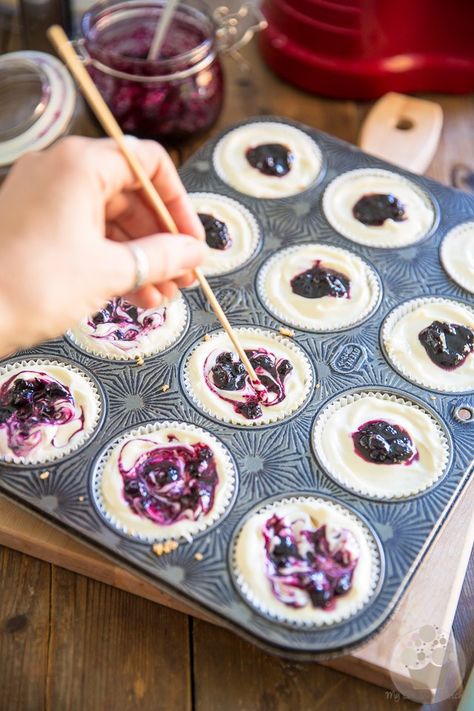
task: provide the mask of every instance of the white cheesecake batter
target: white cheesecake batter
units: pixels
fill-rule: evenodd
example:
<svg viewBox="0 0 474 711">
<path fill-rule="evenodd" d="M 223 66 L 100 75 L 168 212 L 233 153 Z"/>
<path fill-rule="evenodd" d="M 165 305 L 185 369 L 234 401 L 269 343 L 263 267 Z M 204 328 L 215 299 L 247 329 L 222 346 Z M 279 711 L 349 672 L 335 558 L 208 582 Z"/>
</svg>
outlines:
<svg viewBox="0 0 474 711">
<path fill-rule="evenodd" d="M 231 241 L 231 245 L 226 249 L 222 250 L 210 248 L 204 263 L 201 268 L 205 275 L 224 274 L 240 267 L 252 257 L 258 247 L 260 236 L 258 225 L 254 217 L 246 208 L 236 201 L 221 195 L 209 193 L 190 193 L 190 199 L 197 213 L 209 214 L 227 225 Z"/>
<path fill-rule="evenodd" d="M 139 313 L 136 336 L 131 340 L 119 339 L 114 335 L 118 327 L 112 322 L 93 324 L 90 317 L 86 318 L 67 334 L 72 341 L 86 351 L 107 359 L 124 360 L 134 359 L 140 356 L 148 356 L 165 350 L 178 340 L 187 324 L 189 316 L 187 305 L 182 295 L 178 294 L 174 299 L 168 302 L 166 306 L 155 309 L 138 309 Z M 143 326 L 150 322 L 152 326 Z"/>
<path fill-rule="evenodd" d="M 406 377 L 412 381 L 425 387 L 443 391 L 467 392 L 474 389 L 474 353 L 469 354 L 464 362 L 457 368 L 448 370 L 439 366 L 431 360 L 419 339 L 419 333 L 434 321 L 438 321 L 462 325 L 474 329 L 474 311 L 458 302 L 435 297 L 423 299 L 417 299 L 403 304 L 389 315 L 383 327 L 382 336 L 387 353 L 394 366 Z"/>
<path fill-rule="evenodd" d="M 435 217 L 433 205 L 426 194 L 416 185 L 402 176 L 385 170 L 359 169 L 342 174 L 329 184 L 323 196 L 323 211 L 333 228 L 349 239 L 357 243 L 373 247 L 395 248 L 415 243 L 422 239 L 432 227 Z M 372 194 L 393 194 L 405 207 L 406 220 L 398 221 L 387 218 L 381 226 L 366 225 L 354 217 L 353 208 L 360 198 Z"/>
<path fill-rule="evenodd" d="M 313 441 L 315 450 L 323 465 L 335 479 L 355 492 L 379 498 L 399 498 L 413 495 L 432 485 L 444 472 L 448 456 L 448 445 L 441 429 L 426 411 L 410 402 L 389 394 L 375 393 L 363 393 L 341 397 L 323 410 L 316 421 L 313 432 Z M 373 463 L 365 459 L 355 450 L 352 434 L 365 424 L 375 420 L 383 420 L 393 425 L 397 425 L 407 432 L 413 443 L 418 455 L 408 464 L 403 463 L 395 464 Z"/>
<path fill-rule="evenodd" d="M 62 413 L 55 423 L 52 417 L 51 422 L 25 423 L 28 430 L 28 436 L 23 444 L 16 435 L 18 431 L 12 418 L 0 425 L 0 457 L 6 461 L 27 464 L 46 463 L 63 457 L 76 449 L 88 439 L 97 424 L 101 408 L 99 395 L 92 381 L 75 368 L 50 361 L 21 361 L 13 366 L 6 366 L 0 369 L 0 389 L 13 377 L 12 385 L 18 380 L 32 381 L 44 377 L 49 381 L 65 387 L 72 397 L 71 403 L 59 397 L 54 407 L 56 413 Z"/>
<path fill-rule="evenodd" d="M 238 537 L 234 553 L 234 570 L 237 582 L 243 594 L 250 604 L 263 612 L 279 619 L 303 625 L 317 625 L 332 624 L 348 618 L 363 607 L 370 597 L 377 582 L 379 571 L 378 558 L 374 542 L 368 530 L 356 516 L 339 505 L 308 497 L 295 499 L 285 500 L 266 507 L 247 520 Z M 359 559 L 353 575 L 351 589 L 346 593 L 337 597 L 335 609 L 327 610 L 312 606 L 306 593 L 301 592 L 308 601 L 303 607 L 295 608 L 284 603 L 275 596 L 265 572 L 266 553 L 262 528 L 273 513 L 292 521 L 301 521 L 301 526 L 305 529 L 316 529 L 323 525 L 327 526 L 327 538 L 335 543 L 335 537 L 341 529 L 350 532 L 350 538 L 354 541 L 353 554 Z"/>
<path fill-rule="evenodd" d="M 265 263 L 259 275 L 258 286 L 262 298 L 269 311 L 278 319 L 293 326 L 316 331 L 328 331 L 349 326 L 368 316 L 377 304 L 380 292 L 379 282 L 373 270 L 356 255 L 346 250 L 322 244 L 314 243 L 290 247 L 277 253 Z M 329 295 L 318 298 L 307 298 L 293 292 L 290 282 L 294 277 L 311 268 L 317 260 L 321 261 L 320 268 L 328 268 L 339 272 L 350 279 L 350 298 L 339 298 Z"/>
<path fill-rule="evenodd" d="M 234 410 L 234 406 L 217 395 L 209 386 L 204 375 L 210 372 L 216 362 L 216 358 L 223 352 L 231 352 L 236 360 L 232 344 L 225 333 L 221 331 L 211 334 L 209 340 L 203 341 L 193 350 L 184 367 L 184 385 L 196 404 L 208 414 L 224 421 L 246 426 L 256 426 L 272 423 L 289 415 L 303 405 L 312 387 L 313 377 L 311 366 L 307 357 L 300 347 L 288 339 L 280 336 L 269 330 L 246 328 L 237 328 L 236 331 L 245 350 L 256 350 L 262 347 L 280 359 L 288 359 L 294 368 L 284 380 L 285 397 L 282 401 L 271 406 L 262 405 L 263 416 L 257 419 L 248 419 Z M 221 390 L 222 395 L 237 403 L 243 400 L 242 391 Z"/>
<path fill-rule="evenodd" d="M 230 131 L 219 141 L 214 152 L 214 165 L 219 177 L 233 188 L 245 194 L 260 198 L 282 198 L 297 194 L 307 189 L 314 183 L 320 172 L 322 164 L 322 155 L 316 143 L 304 132 L 294 127 L 282 123 L 263 121 L 245 125 Z M 279 143 L 288 148 L 293 155 L 293 162 L 288 173 L 281 177 L 265 175 L 251 165 L 246 157 L 246 151 L 250 148 L 269 143 Z"/>
<path fill-rule="evenodd" d="M 230 500 L 235 484 L 235 469 L 227 449 L 215 438 L 209 432 L 185 423 L 171 422 L 162 422 L 148 425 L 136 430 L 132 430 L 117 440 L 105 453 L 101 459 L 94 474 L 94 487 L 97 504 L 102 513 L 111 524 L 128 535 L 151 541 L 184 537 L 189 539 L 218 519 L 222 515 Z M 212 450 L 218 475 L 218 482 L 214 494 L 214 503 L 212 509 L 195 520 L 184 518 L 168 525 L 162 525 L 132 510 L 123 495 L 123 480 L 118 467 L 119 457 L 126 468 L 131 468 L 140 456 L 160 445 L 169 445 L 169 435 L 175 436 L 180 444 L 204 443 Z"/>
<path fill-rule="evenodd" d="M 474 221 L 459 225 L 448 232 L 441 245 L 441 260 L 443 265 L 449 276 L 463 288 L 474 294 Z"/>
</svg>

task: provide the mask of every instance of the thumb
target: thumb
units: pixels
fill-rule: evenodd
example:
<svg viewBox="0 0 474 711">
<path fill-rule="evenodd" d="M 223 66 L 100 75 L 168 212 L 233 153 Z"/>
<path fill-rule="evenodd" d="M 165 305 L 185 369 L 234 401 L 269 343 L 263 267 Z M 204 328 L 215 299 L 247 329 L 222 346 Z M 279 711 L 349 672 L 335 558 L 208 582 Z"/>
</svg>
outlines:
<svg viewBox="0 0 474 711">
<path fill-rule="evenodd" d="M 185 235 L 158 234 L 133 240 L 133 244 L 142 250 L 148 264 L 148 275 L 144 284 L 158 284 L 178 278 L 187 272 L 194 269 L 204 261 L 208 248 L 206 244 L 192 237 Z M 123 294 L 132 290 L 136 282 L 137 275 L 135 258 L 127 242 L 117 242 L 109 241 L 110 249 L 114 251 L 110 256 L 110 261 L 114 268 L 114 283 L 111 288 L 114 293 Z"/>
</svg>

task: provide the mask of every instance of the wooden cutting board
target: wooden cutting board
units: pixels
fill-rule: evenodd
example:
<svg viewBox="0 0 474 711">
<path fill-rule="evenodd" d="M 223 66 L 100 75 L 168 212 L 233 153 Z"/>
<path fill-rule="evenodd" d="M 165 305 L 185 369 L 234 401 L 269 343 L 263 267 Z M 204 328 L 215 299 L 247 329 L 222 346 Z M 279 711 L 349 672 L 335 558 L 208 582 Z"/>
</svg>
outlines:
<svg viewBox="0 0 474 711">
<path fill-rule="evenodd" d="M 410 682 L 410 674 L 406 668 L 392 659 L 394 648 L 401 639 L 425 625 L 431 625 L 446 633 L 450 632 L 474 539 L 474 481 L 470 481 L 444 523 L 437 539 L 425 558 L 391 620 L 376 638 L 351 654 L 326 662 L 329 666 L 383 687 L 392 687 L 394 676 L 403 686 L 405 695 L 411 699 L 431 703 L 436 697 L 436 682 L 428 689 L 406 689 Z M 0 497 L 0 544 L 33 556 L 188 614 L 197 615 L 186 604 L 159 590 L 157 586 L 138 574 L 127 570 L 68 534 L 5 498 Z M 442 570 L 447 585 L 439 586 L 439 570 Z M 202 619 L 219 624 L 219 620 L 207 615 L 199 615 Z M 454 673 L 461 681 L 455 664 Z"/>
</svg>

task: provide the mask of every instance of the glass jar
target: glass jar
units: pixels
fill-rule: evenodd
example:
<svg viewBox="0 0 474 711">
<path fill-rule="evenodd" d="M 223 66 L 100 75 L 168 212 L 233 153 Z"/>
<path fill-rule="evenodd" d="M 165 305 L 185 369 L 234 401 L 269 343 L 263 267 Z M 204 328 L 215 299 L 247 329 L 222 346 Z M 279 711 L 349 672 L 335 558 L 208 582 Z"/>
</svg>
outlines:
<svg viewBox="0 0 474 711">
<path fill-rule="evenodd" d="M 94 5 L 84 14 L 81 25 L 82 37 L 76 45 L 95 83 L 111 109 L 124 132 L 147 138 L 172 139 L 185 137 L 208 129 L 216 120 L 221 110 L 224 93 L 224 80 L 219 54 L 224 44 L 227 49 L 229 45 L 223 38 L 227 28 L 237 34 L 235 17 L 226 11 L 226 22 L 219 22 L 200 0 L 179 3 L 157 60 L 149 60 L 147 56 L 155 30 L 166 4 L 165 0 L 105 0 Z M 251 27 L 252 32 L 259 28 L 259 17 L 257 24 Z M 248 27 L 244 39 L 249 40 Z M 246 7 L 245 16 L 250 14 Z"/>
<path fill-rule="evenodd" d="M 62 136 L 66 135 L 73 127 L 76 114 L 76 91 L 71 77 L 61 62 L 52 55 L 34 51 L 19 51 L 0 56 L 0 176 L 4 175 L 10 166 L 26 152 L 43 149 Z"/>
</svg>

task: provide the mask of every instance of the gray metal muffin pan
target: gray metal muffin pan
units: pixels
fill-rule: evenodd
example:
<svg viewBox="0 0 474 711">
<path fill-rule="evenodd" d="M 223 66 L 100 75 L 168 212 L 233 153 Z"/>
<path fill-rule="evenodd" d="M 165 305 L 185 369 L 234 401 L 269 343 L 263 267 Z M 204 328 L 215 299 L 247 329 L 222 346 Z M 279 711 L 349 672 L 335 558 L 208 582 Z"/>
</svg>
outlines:
<svg viewBox="0 0 474 711">
<path fill-rule="evenodd" d="M 17 358 L 32 357 L 61 358 L 80 366 L 96 378 L 104 399 L 105 416 L 99 430 L 79 451 L 50 465 L 31 468 L 0 465 L 0 492 L 109 554 L 115 561 L 136 570 L 194 608 L 214 615 L 222 624 L 268 650 L 305 661 L 348 651 L 374 635 L 387 621 L 471 472 L 474 455 L 474 424 L 459 417 L 459 408 L 474 411 L 474 394 L 435 393 L 406 381 L 387 363 L 378 340 L 381 324 L 388 311 L 406 299 L 426 295 L 453 297 L 472 304 L 472 297 L 449 278 L 439 262 L 439 243 L 450 228 L 474 217 L 474 198 L 425 178 L 412 175 L 366 154 L 351 145 L 310 128 L 272 116 L 306 132 L 316 141 L 323 155 L 323 167 L 317 183 L 297 197 L 259 200 L 236 192 L 219 179 L 212 166 L 212 152 L 220 136 L 209 141 L 180 171 L 187 190 L 216 192 L 238 200 L 255 214 L 263 233 L 263 245 L 250 262 L 230 274 L 209 279 L 232 324 L 277 328 L 281 325 L 263 307 L 254 287 L 260 266 L 276 250 L 287 245 L 316 240 L 349 249 L 366 259 L 380 275 L 384 295 L 377 311 L 362 324 L 338 332 L 312 333 L 295 329 L 295 341 L 304 348 L 312 361 L 318 385 L 307 404 L 293 417 L 273 425 L 251 428 L 229 426 L 201 414 L 182 391 L 180 373 L 183 357 L 204 333 L 219 326 L 201 291 L 195 288 L 184 293 L 192 312 L 189 327 L 178 343 L 166 352 L 147 358 L 143 366 L 99 359 L 80 350 L 64 338 L 18 354 Z M 254 611 L 235 588 L 228 563 L 233 535 L 248 512 L 266 501 L 303 493 L 331 498 L 349 507 L 366 522 L 380 546 L 382 572 L 378 588 L 368 604 L 352 618 L 331 626 L 304 628 L 277 623 Z M 149 544 L 133 540 L 111 528 L 100 516 L 94 504 L 91 487 L 94 464 L 104 447 L 121 432 L 154 420 L 181 420 L 206 428 L 226 444 L 238 467 L 237 491 L 231 507 L 217 525 L 199 534 L 192 543 L 183 542 L 174 553 L 157 558 Z M 385 388 L 426 405 L 437 414 L 452 439 L 452 455 L 446 475 L 429 490 L 408 500 L 376 501 L 350 493 L 327 476 L 318 465 L 311 446 L 311 430 L 316 414 L 327 401 L 345 390 Z M 387 168 L 410 178 L 430 195 L 437 217 L 431 234 L 417 244 L 395 250 L 363 247 L 346 239 L 333 230 L 320 209 L 323 190 L 334 177 L 353 168 Z M 45 480 L 38 475 L 46 469 L 51 473 Z M 195 560 L 196 551 L 203 554 L 202 560 Z M 163 394 L 161 385 L 171 385 Z"/>
</svg>

